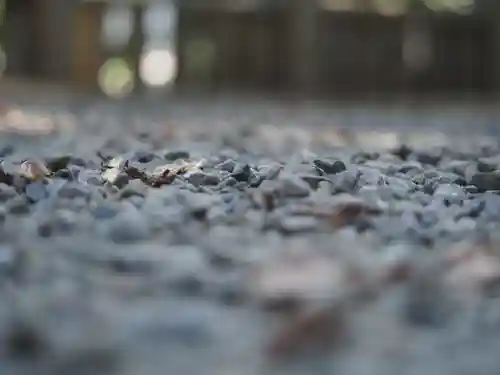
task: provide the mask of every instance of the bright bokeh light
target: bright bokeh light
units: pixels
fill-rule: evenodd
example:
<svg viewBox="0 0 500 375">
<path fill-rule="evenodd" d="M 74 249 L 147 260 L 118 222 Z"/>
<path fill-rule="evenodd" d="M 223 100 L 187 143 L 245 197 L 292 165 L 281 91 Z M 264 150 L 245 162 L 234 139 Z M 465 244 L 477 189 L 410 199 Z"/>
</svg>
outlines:
<svg viewBox="0 0 500 375">
<path fill-rule="evenodd" d="M 425 5 L 430 9 L 434 11 L 449 11 L 459 13 L 468 13 L 472 11 L 475 5 L 475 0 L 424 0 Z"/>
<path fill-rule="evenodd" d="M 175 80 L 177 73 L 177 58 L 174 52 L 166 48 L 161 49 L 151 49 L 145 52 L 141 57 L 139 71 L 140 77 L 144 84 L 151 87 L 159 87 L 169 85 Z"/>
<path fill-rule="evenodd" d="M 98 84 L 102 91 L 107 95 L 114 98 L 119 98 L 124 97 L 131 93 L 134 87 L 134 74 L 128 63 L 123 58 L 113 58 L 108 60 L 107 60 L 99 70 L 98 75 Z"/>
<path fill-rule="evenodd" d="M 319 0 L 320 4 L 321 7 L 326 10 L 331 11 L 341 12 L 342 11 L 352 11 L 356 9 L 356 1 L 352 0 Z"/>
<path fill-rule="evenodd" d="M 119 49 L 127 44 L 133 32 L 134 18 L 133 14 L 130 8 L 125 6 L 112 6 L 105 11 L 102 23 L 102 32 L 101 34 L 103 43 L 106 47 Z"/>
<path fill-rule="evenodd" d="M 390 17 L 399 16 L 405 14 L 408 10 L 408 0 L 374 0 L 374 5 L 377 12 L 382 15 Z"/>
</svg>

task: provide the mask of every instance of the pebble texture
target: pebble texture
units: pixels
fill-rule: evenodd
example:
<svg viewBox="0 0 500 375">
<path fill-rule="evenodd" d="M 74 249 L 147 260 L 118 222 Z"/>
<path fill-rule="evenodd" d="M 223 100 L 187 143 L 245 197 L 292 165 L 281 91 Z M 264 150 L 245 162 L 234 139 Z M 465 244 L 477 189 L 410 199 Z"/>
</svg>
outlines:
<svg viewBox="0 0 500 375">
<path fill-rule="evenodd" d="M 402 142 L 372 149 L 359 140 L 339 144 L 340 133 L 333 136 L 327 128 L 263 126 L 261 120 L 234 121 L 234 127 L 203 123 L 203 116 L 170 125 L 143 115 L 126 118 L 103 104 L 93 103 L 73 116 L 79 127 L 70 129 L 54 116 L 55 132 L 49 136 L 5 135 L 0 144 L 0 372 L 4 374 L 214 374 L 269 375 L 288 374 L 493 374 L 500 368 L 500 307 L 497 291 L 500 279 L 500 144 L 489 138 L 448 139 L 451 144 L 440 146 Z"/>
</svg>

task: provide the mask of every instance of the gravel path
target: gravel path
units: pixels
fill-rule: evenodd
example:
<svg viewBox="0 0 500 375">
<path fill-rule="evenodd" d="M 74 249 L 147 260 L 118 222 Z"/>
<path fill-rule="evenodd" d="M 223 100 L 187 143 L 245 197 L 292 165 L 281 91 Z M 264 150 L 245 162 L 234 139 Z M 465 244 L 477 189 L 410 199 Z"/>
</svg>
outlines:
<svg viewBox="0 0 500 375">
<path fill-rule="evenodd" d="M 215 374 L 247 375 L 273 374 L 495 374 L 500 366 L 500 306 L 499 302 L 500 145 L 495 137 L 496 111 L 493 106 L 426 107 L 351 105 L 226 99 L 200 100 L 169 100 L 162 104 L 113 103 L 62 96 L 52 100 L 19 100 L 20 108 L 4 107 L 0 122 L 0 298 L 0 374 Z"/>
</svg>

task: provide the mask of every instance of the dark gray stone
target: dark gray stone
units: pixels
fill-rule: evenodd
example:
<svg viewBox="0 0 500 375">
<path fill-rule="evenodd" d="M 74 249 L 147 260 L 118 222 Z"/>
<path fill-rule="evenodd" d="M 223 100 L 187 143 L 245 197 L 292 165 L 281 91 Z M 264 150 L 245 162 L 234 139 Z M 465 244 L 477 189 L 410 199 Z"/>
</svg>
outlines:
<svg viewBox="0 0 500 375">
<path fill-rule="evenodd" d="M 251 168 L 248 164 L 243 164 L 245 165 L 240 165 L 236 166 L 234 170 L 231 175 L 231 176 L 239 182 L 246 182 L 250 179 L 253 174 L 253 172 Z"/>
<path fill-rule="evenodd" d="M 14 146 L 10 145 L 7 145 L 0 147 L 0 158 L 4 158 L 9 156 L 13 154 L 15 151 L 15 150 Z"/>
<path fill-rule="evenodd" d="M 179 159 L 188 159 L 190 158 L 190 154 L 188 151 L 184 150 L 172 150 L 165 153 L 164 158 L 168 161 L 175 161 Z"/>
<path fill-rule="evenodd" d="M 63 198 L 72 199 L 81 197 L 86 198 L 91 195 L 91 190 L 86 186 L 78 183 L 68 182 L 59 188 L 58 193 L 58 197 Z"/>
<path fill-rule="evenodd" d="M 345 163 L 339 160 L 332 161 L 324 159 L 315 159 L 313 162 L 315 167 L 323 174 L 336 174 L 345 170 L 346 170 L 346 166 Z"/>
<path fill-rule="evenodd" d="M 417 161 L 423 164 L 431 165 L 436 166 L 440 161 L 442 157 L 442 150 L 438 148 L 434 148 L 436 149 L 431 149 L 423 151 L 418 151 L 414 153 L 414 156 Z"/>
<path fill-rule="evenodd" d="M 131 159 L 132 160 L 136 161 L 143 164 L 151 162 L 155 157 L 155 155 L 153 152 L 147 151 L 136 151 L 133 155 Z"/>
<path fill-rule="evenodd" d="M 496 156 L 481 158 L 478 160 L 477 167 L 479 172 L 492 172 L 496 170 L 500 170 L 500 155 L 496 155 Z"/>
<path fill-rule="evenodd" d="M 92 185 L 94 186 L 98 186 L 103 185 L 104 181 L 99 171 L 90 169 L 83 169 L 79 174 L 77 179 L 79 183 Z"/>
<path fill-rule="evenodd" d="M 472 175 L 470 180 L 470 184 L 476 186 L 480 191 L 493 190 L 500 190 L 500 171 L 493 172 L 478 172 Z"/>
</svg>

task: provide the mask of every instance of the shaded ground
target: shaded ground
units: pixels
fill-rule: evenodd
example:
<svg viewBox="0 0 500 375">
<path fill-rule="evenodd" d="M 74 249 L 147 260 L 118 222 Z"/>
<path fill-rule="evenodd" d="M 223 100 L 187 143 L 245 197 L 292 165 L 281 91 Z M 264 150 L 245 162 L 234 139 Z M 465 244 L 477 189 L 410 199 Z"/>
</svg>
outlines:
<svg viewBox="0 0 500 375">
<path fill-rule="evenodd" d="M 417 232 L 418 244 L 396 225 L 407 220 L 405 205 L 393 221 L 379 222 L 373 232 L 359 234 L 357 225 L 343 225 L 354 215 L 345 201 L 322 197 L 300 184 L 294 189 L 290 211 L 301 209 L 304 200 L 324 208 L 334 201 L 349 208 L 334 220 L 334 230 L 314 229 L 309 222 L 287 222 L 287 229 L 261 230 L 261 207 L 252 208 L 247 199 L 247 180 L 241 190 L 203 191 L 202 197 L 235 195 L 229 225 L 206 225 L 194 219 L 176 221 L 177 185 L 147 192 L 145 214 L 128 226 L 129 233 L 140 227 L 142 220 L 165 220 L 152 238 L 131 241 L 125 230 L 116 238 L 78 206 L 81 200 L 63 203 L 79 229 L 51 236 L 41 235 L 39 224 L 52 212 L 40 202 L 30 207 L 30 215 L 7 215 L 2 230 L 0 267 L 3 271 L 0 292 L 3 302 L 0 313 L 1 374 L 214 374 L 456 374 L 494 374 L 500 366 L 499 311 L 497 298 L 474 299 L 476 288 L 500 278 L 497 263 L 497 241 L 489 238 L 498 228 L 496 208 L 471 221 L 455 221 L 444 232 Z M 367 187 L 378 186 L 370 181 L 389 174 L 384 163 L 393 163 L 399 168 L 422 172 L 457 167 L 446 163 L 461 159 L 476 165 L 478 159 L 498 155 L 498 110 L 493 104 L 452 101 L 423 105 L 358 103 L 294 102 L 248 98 L 167 98 L 161 101 L 128 100 L 118 103 L 59 93 L 48 94 L 41 88 L 0 89 L 0 98 L 8 103 L 0 120 L 3 131 L 0 146 L 11 160 L 38 159 L 69 154 L 85 159 L 86 169 L 101 162 L 95 151 L 108 151 L 115 156 L 142 149 L 163 155 L 168 151 L 188 150 L 194 163 L 225 153 L 224 158 L 261 167 L 282 161 L 295 174 L 302 169 L 289 160 L 303 157 L 305 167 L 318 166 L 314 152 L 352 160 L 352 168 L 361 170 Z M 423 184 L 421 190 L 430 197 L 429 210 L 445 222 L 473 206 L 474 192 L 461 185 L 478 184 L 464 172 L 464 184 L 447 181 L 444 198 Z M 312 320 L 296 318 L 287 298 L 277 300 L 285 315 L 271 313 L 262 304 L 291 291 L 312 306 Z M 399 255 L 418 271 L 416 276 L 402 276 L 403 286 L 384 285 L 378 272 L 391 271 Z M 415 151 L 416 160 L 400 160 L 384 152 L 369 164 L 371 156 L 356 152 L 396 148 L 405 143 L 427 151 L 424 158 Z M 461 264 L 461 258 L 474 259 L 475 265 L 444 272 L 438 260 L 442 254 Z M 343 275 L 351 261 L 370 277 L 355 274 L 346 285 L 335 274 Z M 433 159 L 432 146 L 447 145 L 447 153 L 431 166 L 424 160 Z M 195 210 L 199 191 L 195 189 L 179 206 Z M 361 186 L 355 195 L 368 199 L 372 191 Z M 292 346 L 313 351 L 295 356 L 287 347 Z M 376 287 L 354 287 L 354 297 L 344 298 L 359 281 Z M 488 233 L 489 243 L 475 243 L 482 231 Z M 328 180 L 341 171 L 324 173 L 330 166 L 319 165 Z M 412 204 L 417 195 L 396 200 Z M 280 265 L 281 257 L 291 257 L 291 264 Z M 420 239 L 433 235 L 431 247 Z M 484 161 L 493 171 L 496 159 Z M 365 305 L 371 294 L 382 296 Z M 500 201 L 490 200 L 491 207 L 500 207 Z M 239 217 L 238 198 L 244 203 Z M 284 362 L 274 362 L 284 352 Z M 428 259 L 426 252 L 440 255 Z"/>
</svg>

